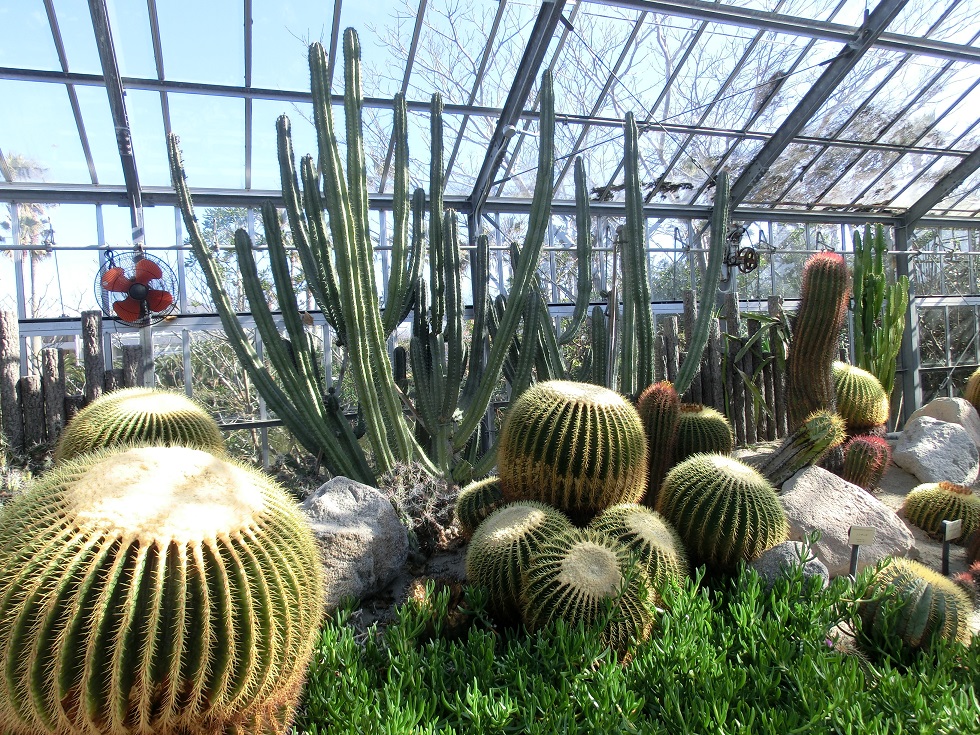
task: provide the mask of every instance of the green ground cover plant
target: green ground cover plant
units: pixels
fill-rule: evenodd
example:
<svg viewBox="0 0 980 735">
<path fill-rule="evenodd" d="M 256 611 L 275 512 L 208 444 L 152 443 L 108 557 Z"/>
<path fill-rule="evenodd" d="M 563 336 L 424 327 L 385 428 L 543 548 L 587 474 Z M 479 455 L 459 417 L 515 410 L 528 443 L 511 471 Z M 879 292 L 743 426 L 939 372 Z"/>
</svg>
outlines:
<svg viewBox="0 0 980 735">
<path fill-rule="evenodd" d="M 766 590 L 756 574 L 744 569 L 736 578 L 705 581 L 700 574 L 685 587 L 667 586 L 652 637 L 619 659 L 602 643 L 599 628 L 570 627 L 560 621 L 530 635 L 524 628 L 494 629 L 483 613 L 484 597 L 471 589 L 465 603 L 473 622 L 466 634 L 454 638 L 439 632 L 448 610 L 448 594 L 436 594 L 426 612 L 408 605 L 400 607 L 397 621 L 386 628 L 357 632 L 350 609 L 338 613 L 326 623 L 310 673 L 305 705 L 293 731 L 298 735 L 334 733 L 651 733 L 774 733 L 976 733 L 980 719 L 980 638 L 968 646 L 942 643 L 904 664 L 882 652 L 857 653 L 841 632 L 856 622 L 857 602 L 869 590 L 867 574 L 855 585 L 841 578 L 825 590 L 797 575 Z"/>
</svg>

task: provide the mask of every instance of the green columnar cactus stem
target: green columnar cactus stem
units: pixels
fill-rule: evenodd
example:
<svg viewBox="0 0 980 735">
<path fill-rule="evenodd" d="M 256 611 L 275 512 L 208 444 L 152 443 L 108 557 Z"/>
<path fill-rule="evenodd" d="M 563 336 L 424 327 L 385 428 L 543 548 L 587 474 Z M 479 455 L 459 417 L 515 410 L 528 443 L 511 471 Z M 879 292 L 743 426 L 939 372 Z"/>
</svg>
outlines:
<svg viewBox="0 0 980 735">
<path fill-rule="evenodd" d="M 679 462 L 697 453 L 713 453 L 730 454 L 734 447 L 734 435 L 731 425 L 725 417 L 715 409 L 698 404 L 682 404 L 679 407 L 676 441 L 674 453 L 674 463 Z"/>
<path fill-rule="evenodd" d="M 522 579 L 528 570 L 530 559 L 542 543 L 571 528 L 570 520 L 552 507 L 537 502 L 518 502 L 505 505 L 489 515 L 476 529 L 468 547 L 465 564 L 467 578 L 470 583 L 487 588 L 489 595 L 488 606 L 494 616 L 502 622 L 516 622 L 520 616 L 520 599 Z"/>
<path fill-rule="evenodd" d="M 242 732 L 277 733 L 288 727 L 313 649 L 323 609 L 323 576 L 319 552 L 308 525 L 287 493 L 259 472 L 198 450 L 180 447 L 137 447 L 87 453 L 50 471 L 34 488 L 5 505 L 0 530 L 0 565 L 6 571 L 0 583 L 0 731 L 19 733 L 93 733 L 177 735 Z"/>
<path fill-rule="evenodd" d="M 482 378 L 486 359 L 488 305 L 487 286 L 489 279 L 489 241 L 487 235 L 479 235 L 476 239 L 475 247 L 471 259 L 471 280 L 474 312 L 470 342 L 468 370 L 465 383 L 460 398 L 460 407 L 465 410 L 472 402 Z"/>
<path fill-rule="evenodd" d="M 610 348 L 608 327 L 602 307 L 597 305 L 593 307 L 590 320 L 591 336 L 591 357 L 592 373 L 590 382 L 607 388 L 609 383 L 607 355 Z"/>
<path fill-rule="evenodd" d="M 501 489 L 498 477 L 494 476 L 468 484 L 460 491 L 456 505 L 456 516 L 464 538 L 470 538 L 478 527 L 488 516 L 499 508 L 505 503 Z"/>
<path fill-rule="evenodd" d="M 980 412 L 980 367 L 970 375 L 963 392 L 963 397 L 967 400 Z"/>
<path fill-rule="evenodd" d="M 637 409 L 643 423 L 648 443 L 648 478 L 647 491 L 642 503 L 655 508 L 657 495 L 667 472 L 674 463 L 675 451 L 680 411 L 680 398 L 669 381 L 661 381 L 646 388 L 639 398 Z"/>
<path fill-rule="evenodd" d="M 700 369 L 701 359 L 710 334 L 712 322 L 716 313 L 714 304 L 727 244 L 729 213 L 729 177 L 727 171 L 723 170 L 717 174 L 711 219 L 708 260 L 706 271 L 702 281 L 698 314 L 688 346 L 686 358 L 680 367 L 674 382 L 674 386 L 679 395 L 684 395 Z"/>
<path fill-rule="evenodd" d="M 646 489 L 647 449 L 642 423 L 635 409 L 615 392 L 594 385 L 567 381 L 548 381 L 534 385 L 511 405 L 503 422 L 498 449 L 498 466 L 504 497 L 508 500 L 534 500 L 547 503 L 565 512 L 577 523 L 586 524 L 600 511 L 614 504 L 639 501 Z"/>
<path fill-rule="evenodd" d="M 972 612 L 972 605 L 967 595 L 952 581 L 916 562 L 902 558 L 895 558 L 875 575 L 870 591 L 875 597 L 861 604 L 860 615 L 862 624 L 859 637 L 895 654 L 900 654 L 903 648 L 914 650 L 927 649 L 940 640 L 955 641 L 968 644 L 970 639 L 969 619 Z"/>
<path fill-rule="evenodd" d="M 733 458 L 718 454 L 698 454 L 680 463 L 669 472 L 661 489 L 656 510 L 677 530 L 689 551 L 696 560 L 722 570 L 732 570 L 741 560 L 750 561 L 787 538 L 788 525 L 774 488 L 759 472 Z"/>
<path fill-rule="evenodd" d="M 138 443 L 174 444 L 203 450 L 219 456 L 225 455 L 225 446 L 222 434 L 215 420 L 197 403 L 179 393 L 147 388 L 132 388 L 108 392 L 84 408 L 71 420 L 62 433 L 54 455 L 56 463 L 68 460 L 89 451 L 123 444 Z"/>
<path fill-rule="evenodd" d="M 784 439 L 774 452 L 764 457 L 755 468 L 775 486 L 779 486 L 800 470 L 818 463 L 830 448 L 840 445 L 846 439 L 845 424 L 842 418 L 836 413 L 822 410 L 813 413 L 795 430 Z"/>
<path fill-rule="evenodd" d="M 633 644 L 647 638 L 652 630 L 654 619 L 648 601 L 649 581 L 642 569 L 634 565 L 627 550 L 602 532 L 572 528 L 542 542 L 531 558 L 521 596 L 522 617 L 529 630 L 540 629 L 560 617 L 573 627 L 581 622 L 588 625 L 604 622 L 603 636 L 608 645 L 617 652 L 623 653 Z M 613 608 L 608 619 L 603 617 L 610 602 Z"/>
<path fill-rule="evenodd" d="M 589 195 L 584 166 L 581 156 L 575 158 L 574 171 L 576 214 L 576 247 L 578 271 L 577 286 L 573 314 L 567 326 L 558 339 L 559 344 L 566 345 L 572 341 L 586 318 L 592 292 L 592 270 L 591 265 L 592 245 Z"/>
<path fill-rule="evenodd" d="M 677 532 L 656 512 L 642 505 L 630 504 L 620 504 L 607 509 L 594 519 L 589 527 L 605 534 L 616 541 L 628 551 L 635 554 L 648 576 L 653 590 L 660 590 L 665 583 L 674 582 L 682 584 L 689 575 L 689 565 L 683 544 Z"/>
<path fill-rule="evenodd" d="M 922 484 L 912 489 L 907 496 L 902 509 L 906 519 L 912 524 L 932 535 L 939 536 L 942 532 L 942 520 L 963 520 L 963 533 L 956 541 L 961 544 L 965 543 L 971 534 L 980 529 L 980 499 L 967 487 L 949 482 Z"/>
<path fill-rule="evenodd" d="M 871 491 L 879 484 L 891 460 L 891 449 L 886 440 L 880 437 L 868 435 L 860 435 L 848 440 L 844 447 L 844 461 L 842 475 L 843 479 L 864 489 Z"/>
<path fill-rule="evenodd" d="M 832 372 L 835 390 L 837 412 L 846 420 L 848 433 L 855 434 L 862 433 L 875 427 L 883 426 L 887 422 L 890 408 L 888 396 L 878 379 L 870 372 L 836 360 L 832 366 Z"/>
<path fill-rule="evenodd" d="M 444 292 L 445 285 L 444 276 L 446 272 L 443 216 L 444 206 L 443 201 L 444 179 L 443 156 L 443 126 L 442 122 L 443 104 L 441 95 L 436 93 L 432 95 L 430 122 L 431 148 L 429 188 L 430 210 L 429 232 L 430 252 L 429 266 L 431 295 L 430 304 L 431 311 L 430 328 L 435 333 L 440 333 L 447 307 Z"/>
<path fill-rule="evenodd" d="M 787 403 L 791 431 L 798 427 L 809 415 L 818 410 L 834 411 L 836 407 L 835 392 L 831 368 L 837 354 L 839 334 L 845 319 L 850 289 L 850 274 L 842 256 L 828 252 L 813 255 L 804 266 L 801 301 L 793 324 L 792 335 L 787 362 Z"/>
</svg>

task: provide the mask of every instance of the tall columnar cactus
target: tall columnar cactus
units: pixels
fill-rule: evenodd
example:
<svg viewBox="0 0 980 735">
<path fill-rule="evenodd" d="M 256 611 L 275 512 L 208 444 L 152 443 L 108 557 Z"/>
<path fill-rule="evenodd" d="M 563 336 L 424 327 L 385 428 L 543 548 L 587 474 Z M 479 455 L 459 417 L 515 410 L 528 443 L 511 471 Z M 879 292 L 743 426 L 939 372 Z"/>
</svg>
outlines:
<svg viewBox="0 0 980 735">
<path fill-rule="evenodd" d="M 970 641 L 969 619 L 972 612 L 972 605 L 968 596 L 951 580 L 914 561 L 902 558 L 895 558 L 876 574 L 869 591 L 874 596 L 860 606 L 861 637 L 892 653 L 900 654 L 903 648 L 914 650 L 929 648 L 939 640 L 956 641 L 966 644 Z"/>
<path fill-rule="evenodd" d="M 637 409 L 645 429 L 648 445 L 648 476 L 647 491 L 643 501 L 646 506 L 654 507 L 661 484 L 667 472 L 674 463 L 674 459 L 680 411 L 680 401 L 677 393 L 670 381 L 662 381 L 648 386 L 638 398 Z"/>
<path fill-rule="evenodd" d="M 138 442 L 180 445 L 199 449 L 218 455 L 225 454 L 225 444 L 217 423 L 202 406 L 180 393 L 146 388 L 131 388 L 109 392 L 82 409 L 64 429 L 55 451 L 55 461 L 67 460 L 94 449 Z"/>
<path fill-rule="evenodd" d="M 534 385 L 513 403 L 507 413 L 501 430 L 497 457 L 503 495 L 508 500 L 535 500 L 549 504 L 565 512 L 577 523 L 586 523 L 602 510 L 617 503 L 638 501 L 646 490 L 647 450 L 643 427 L 636 410 L 619 395 L 603 387 L 568 381 L 548 381 Z"/>
<path fill-rule="evenodd" d="M 942 532 L 942 520 L 963 520 L 963 533 L 956 541 L 961 544 L 965 544 L 972 533 L 980 529 L 980 500 L 968 487 L 949 482 L 922 484 L 912 489 L 907 496 L 902 509 L 906 519 L 912 524 L 932 535 L 939 536 Z"/>
<path fill-rule="evenodd" d="M 649 581 L 642 569 L 634 564 L 627 550 L 605 534 L 592 530 L 569 529 L 543 542 L 531 558 L 526 574 L 521 596 L 522 618 L 529 629 L 537 630 L 560 618 L 573 626 L 581 622 L 587 625 L 604 623 L 603 636 L 611 648 L 622 653 L 631 645 L 648 637 L 653 626 L 653 615 L 647 598 L 650 592 Z M 608 618 L 603 617 L 610 605 Z"/>
<path fill-rule="evenodd" d="M 891 461 L 891 448 L 887 441 L 881 437 L 868 435 L 859 435 L 847 441 L 844 447 L 844 460 L 842 478 L 871 492 L 880 482 Z"/>
<path fill-rule="evenodd" d="M 980 367 L 970 375 L 963 391 L 963 397 L 967 400 L 980 412 Z"/>
<path fill-rule="evenodd" d="M 850 273 L 842 256 L 836 253 L 820 253 L 811 257 L 804 266 L 802 284 L 802 297 L 792 328 L 792 334 L 787 361 L 787 404 L 791 430 L 797 428 L 809 415 L 818 410 L 834 411 L 837 405 L 831 367 L 837 356 L 839 334 L 845 319 L 850 291 Z"/>
<path fill-rule="evenodd" d="M 775 486 L 779 486 L 797 472 L 804 468 L 818 463 L 828 450 L 841 444 L 846 438 L 845 423 L 839 415 L 833 412 L 820 410 L 813 413 L 796 429 L 784 439 L 774 452 L 763 457 L 755 468 Z"/>
<path fill-rule="evenodd" d="M 732 570 L 741 560 L 750 561 L 787 538 L 788 528 L 785 516 L 773 486 L 756 470 L 733 458 L 718 454 L 698 454 L 680 463 L 667 474 L 658 499 L 657 511 L 674 527 L 695 559 L 722 570 Z"/>
<path fill-rule="evenodd" d="M 494 476 L 470 483 L 461 490 L 458 496 L 455 511 L 457 520 L 464 538 L 470 538 L 482 521 L 499 508 L 505 503 L 500 486 L 499 477 Z"/>
<path fill-rule="evenodd" d="M 146 447 L 93 451 L 61 464 L 42 478 L 34 488 L 4 506 L 0 526 L 0 679 L 0 731 L 7 733 L 151 733 L 158 735 L 192 735 L 196 733 L 281 733 L 287 728 L 300 693 L 322 614 L 324 592 L 320 555 L 308 526 L 287 493 L 259 472 L 195 449 L 176 447 Z"/>
<path fill-rule="evenodd" d="M 581 156 L 577 156 L 574 165 L 575 200 L 576 206 L 576 256 L 578 271 L 576 295 L 571 320 L 557 340 L 563 346 L 571 342 L 587 317 L 592 291 L 592 247 L 590 202 L 584 164 Z"/>
<path fill-rule="evenodd" d="M 836 411 L 846 420 L 848 432 L 853 435 L 884 426 L 888 419 L 890 407 L 888 396 L 878 379 L 870 372 L 843 362 L 836 361 L 831 365 L 836 397 Z"/>
<path fill-rule="evenodd" d="M 485 587 L 489 594 L 488 607 L 498 619 L 505 622 L 516 622 L 520 616 L 520 597 L 523 577 L 528 570 L 531 557 L 542 544 L 571 528 L 571 523 L 562 513 L 545 504 L 533 502 L 517 502 L 503 506 L 489 515 L 476 529 L 468 547 L 465 564 L 467 579 L 472 584 Z"/>
<path fill-rule="evenodd" d="M 674 462 L 680 462 L 696 453 L 713 453 L 730 454 L 734 447 L 734 435 L 731 425 L 722 413 L 713 408 L 697 404 L 680 404 Z"/>
</svg>

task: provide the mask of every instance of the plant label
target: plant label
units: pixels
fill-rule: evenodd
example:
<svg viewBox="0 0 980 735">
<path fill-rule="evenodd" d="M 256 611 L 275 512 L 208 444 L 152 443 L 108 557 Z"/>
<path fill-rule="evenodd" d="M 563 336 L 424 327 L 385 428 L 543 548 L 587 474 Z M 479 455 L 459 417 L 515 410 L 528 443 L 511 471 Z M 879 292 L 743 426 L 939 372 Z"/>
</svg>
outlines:
<svg viewBox="0 0 980 735">
<path fill-rule="evenodd" d="M 856 526 L 851 526 L 849 530 L 848 544 L 852 546 L 870 545 L 874 542 L 876 535 L 876 530 L 874 527 Z"/>
<path fill-rule="evenodd" d="M 944 541 L 954 541 L 962 535 L 963 519 L 958 519 L 953 521 L 943 521 L 944 537 Z"/>
</svg>

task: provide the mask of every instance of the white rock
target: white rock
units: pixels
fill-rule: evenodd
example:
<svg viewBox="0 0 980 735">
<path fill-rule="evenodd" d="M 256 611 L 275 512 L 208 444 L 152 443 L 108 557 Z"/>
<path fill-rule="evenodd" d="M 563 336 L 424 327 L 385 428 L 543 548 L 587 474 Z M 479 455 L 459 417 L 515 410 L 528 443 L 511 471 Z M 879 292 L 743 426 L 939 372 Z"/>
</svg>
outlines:
<svg viewBox="0 0 980 735">
<path fill-rule="evenodd" d="M 320 550 L 326 578 L 326 601 L 328 609 L 334 609 L 346 596 L 360 599 L 382 588 L 395 578 L 405 564 L 409 547 L 407 531 L 390 502 L 381 492 L 374 488 L 343 477 L 336 477 L 319 487 L 302 505 L 309 519 Z"/>
<path fill-rule="evenodd" d="M 925 416 L 950 423 L 955 423 L 965 428 L 976 445 L 980 450 L 980 416 L 970 402 L 963 398 L 940 397 L 935 399 L 925 406 L 915 411 L 909 418 L 909 423 L 921 416 Z"/>
<path fill-rule="evenodd" d="M 922 482 L 950 481 L 957 484 L 970 485 L 976 480 L 980 466 L 980 454 L 976 445 L 966 429 L 955 423 L 950 423 L 926 416 L 921 416 L 907 423 L 893 451 L 893 462 L 915 476 Z"/>
<path fill-rule="evenodd" d="M 827 568 L 831 577 L 849 574 L 851 547 L 847 542 L 850 526 L 868 526 L 876 529 L 875 543 L 861 547 L 858 570 L 874 564 L 887 556 L 907 556 L 914 550 L 914 537 L 895 512 L 864 490 L 819 467 L 809 467 L 795 475 L 784 483 L 780 499 L 785 510 L 792 540 L 800 540 L 815 529 L 821 531 L 821 537 L 812 550 Z"/>
<path fill-rule="evenodd" d="M 815 557 L 812 552 L 804 558 L 805 545 L 798 541 L 786 541 L 767 550 L 758 558 L 749 564 L 762 578 L 764 586 L 768 589 L 780 578 L 789 575 L 802 562 L 804 580 L 818 576 L 822 581 L 821 586 L 826 587 L 829 581 L 828 569 L 820 559 Z"/>
</svg>

